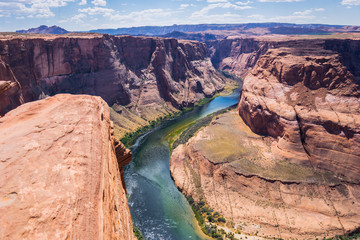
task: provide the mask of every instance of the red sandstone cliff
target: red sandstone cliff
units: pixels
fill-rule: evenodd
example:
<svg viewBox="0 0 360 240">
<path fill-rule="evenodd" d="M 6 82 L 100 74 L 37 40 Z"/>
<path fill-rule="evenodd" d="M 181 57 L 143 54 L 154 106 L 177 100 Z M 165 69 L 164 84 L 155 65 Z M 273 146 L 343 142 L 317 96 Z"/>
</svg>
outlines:
<svg viewBox="0 0 360 240">
<path fill-rule="evenodd" d="M 151 109 L 156 112 L 165 112 L 175 108 L 191 105 L 203 97 L 210 97 L 224 88 L 224 78 L 216 72 L 211 63 L 206 45 L 198 42 L 145 37 L 115 36 L 92 34 L 77 35 L 71 34 L 58 36 L 33 36 L 7 37 L 3 36 L 0 42 L 1 63 L 5 66 L 0 72 L 1 87 L 17 79 L 18 84 L 12 91 L 2 92 L 0 98 L 8 100 L 2 102 L 0 108 L 0 115 L 21 104 L 20 95 L 24 102 L 34 101 L 46 95 L 53 95 L 59 93 L 66 93 L 87 94 L 100 96 L 110 105 L 117 104 L 125 106 L 133 112 L 145 118 L 149 118 L 147 111 Z"/>
<path fill-rule="evenodd" d="M 239 106 L 239 112 L 241 116 L 254 132 L 271 136 L 277 139 L 277 152 L 280 157 L 284 157 L 292 162 L 334 172 L 336 174 L 343 177 L 345 181 L 360 182 L 360 89 L 359 84 L 356 80 L 359 76 L 358 68 L 352 68 L 345 66 L 349 61 L 349 56 L 343 55 L 346 49 L 339 52 L 330 50 L 331 41 L 327 41 L 325 46 L 324 41 L 296 41 L 281 44 L 278 48 L 270 50 L 260 58 L 255 68 L 245 79 Z M 332 45 L 349 47 L 347 52 L 352 51 L 355 60 L 360 45 L 360 41 L 352 41 L 349 46 L 348 41 L 334 40 Z M 353 65 L 358 66 L 360 61 L 350 61 Z"/>
<path fill-rule="evenodd" d="M 250 38 L 235 38 L 233 39 L 227 39 L 215 41 L 208 41 L 207 44 L 208 45 L 212 61 L 212 62 L 217 69 L 228 72 L 231 74 L 244 78 L 247 74 L 254 66 L 257 62 L 261 55 L 265 53 L 268 49 L 272 47 L 274 43 L 271 41 L 263 41 Z"/>
<path fill-rule="evenodd" d="M 229 112 L 216 117 L 208 126 L 200 130 L 189 142 L 174 149 L 169 166 L 177 188 L 197 200 L 204 200 L 210 207 L 224 215 L 236 229 L 249 233 L 258 233 L 258 236 L 305 239 L 331 237 L 350 233 L 359 229 L 360 189 L 360 92 L 359 84 L 360 62 L 359 54 L 360 41 L 332 39 L 334 40 L 303 40 L 272 42 L 270 48 L 261 55 L 251 71 L 245 79 L 237 112 Z"/>
<path fill-rule="evenodd" d="M 24 104 L 0 118 L 0 239 L 134 239 L 132 224 L 121 173 L 122 166 L 131 160 L 131 153 L 120 143 L 114 139 L 110 118 L 109 106 L 99 97 L 66 95 L 62 94 L 47 99 Z"/>
</svg>

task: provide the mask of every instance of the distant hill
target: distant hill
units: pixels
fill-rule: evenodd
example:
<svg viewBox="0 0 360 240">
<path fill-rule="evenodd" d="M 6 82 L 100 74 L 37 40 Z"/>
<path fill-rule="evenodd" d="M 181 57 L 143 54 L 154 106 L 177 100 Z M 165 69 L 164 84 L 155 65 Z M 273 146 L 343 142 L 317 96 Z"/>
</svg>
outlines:
<svg viewBox="0 0 360 240">
<path fill-rule="evenodd" d="M 187 40 L 191 40 L 202 41 L 215 40 L 217 39 L 216 35 L 207 33 L 187 33 L 176 31 L 163 35 L 159 35 L 159 37 L 170 38 L 183 39 Z"/>
<path fill-rule="evenodd" d="M 15 32 L 20 33 L 31 33 L 48 34 L 63 34 L 68 33 L 70 32 L 62 28 L 55 25 L 50 27 L 49 27 L 45 25 L 42 25 L 36 28 L 31 28 L 27 30 L 18 30 Z"/>
<path fill-rule="evenodd" d="M 353 27 L 338 25 L 310 24 L 275 23 L 248 23 L 244 24 L 208 24 L 186 25 L 159 26 L 147 26 L 126 28 L 108 29 L 103 29 L 89 30 L 92 32 L 116 35 L 123 35 L 125 34 L 134 36 L 139 35 L 160 36 L 175 32 L 177 36 L 180 32 L 197 32 L 225 30 L 230 31 L 236 31 L 239 33 L 247 33 L 251 32 L 251 29 L 265 29 L 267 34 L 327 34 L 335 32 L 339 32 L 360 31 L 360 27 Z"/>
</svg>

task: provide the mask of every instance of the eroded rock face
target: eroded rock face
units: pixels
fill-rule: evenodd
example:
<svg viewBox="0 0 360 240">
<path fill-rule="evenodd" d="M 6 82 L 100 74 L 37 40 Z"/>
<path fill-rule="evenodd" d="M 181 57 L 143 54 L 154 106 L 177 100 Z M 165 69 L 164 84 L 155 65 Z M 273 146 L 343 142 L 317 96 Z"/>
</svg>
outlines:
<svg viewBox="0 0 360 240">
<path fill-rule="evenodd" d="M 231 111 L 213 119 L 209 126 L 205 127 L 185 144 L 179 146 L 173 151 L 170 162 L 170 171 L 177 187 L 186 195 L 190 195 L 197 201 L 203 200 L 215 211 L 219 212 L 227 218 L 227 222 L 231 222 L 235 229 L 247 233 L 256 234 L 261 237 L 289 239 L 311 239 L 329 237 L 346 234 L 356 230 L 360 227 L 360 185 L 352 183 L 343 182 L 335 174 L 299 165 L 277 157 L 272 137 L 266 137 L 253 133 L 246 125 L 238 115 L 237 111 Z"/>
<path fill-rule="evenodd" d="M 154 118 L 149 111 L 161 113 L 185 106 L 191 105 L 203 97 L 210 97 L 224 88 L 224 78 L 216 72 L 211 63 L 206 45 L 198 42 L 169 39 L 123 36 L 118 37 L 106 35 L 92 34 L 77 35 L 71 34 L 58 36 L 41 36 L 13 37 L 3 38 L 0 43 L 1 60 L 13 73 L 20 85 L 20 89 L 24 102 L 34 101 L 45 96 L 60 93 L 87 94 L 101 96 L 110 106 L 114 104 L 125 106 L 133 112 L 146 119 Z M 4 104 L 0 107 L 0 115 L 19 104 L 14 103 Z M 10 81 L 11 77 L 2 74 L 0 81 Z"/>
<path fill-rule="evenodd" d="M 245 79 L 241 97 L 238 108 L 241 116 L 254 132 L 271 136 L 277 139 L 276 153 L 279 158 L 285 158 L 291 162 L 329 171 L 342 177 L 346 181 L 360 183 L 360 89 L 357 80 L 358 68 L 348 68 L 344 63 L 349 62 L 343 52 L 338 52 L 328 49 L 337 42 L 338 46 L 342 44 L 348 47 L 348 54 L 352 47 L 355 55 L 359 48 L 360 41 L 354 41 L 346 45 L 350 41 L 333 40 L 334 44 L 326 43 L 326 50 L 323 41 L 301 41 L 290 43 L 285 43 L 278 48 L 270 50 L 259 59 L 255 68 Z M 350 62 L 357 66 L 360 62 Z"/>
<path fill-rule="evenodd" d="M 123 147 L 121 143 L 115 141 L 111 125 L 109 107 L 100 97 L 67 95 L 62 94 L 42 100 L 24 104 L 6 114 L 0 121 L 0 239 L 134 239 L 132 224 L 120 170 L 131 158 L 131 153 Z"/>
<path fill-rule="evenodd" d="M 211 41 L 207 42 L 210 51 L 211 57 L 213 63 L 216 68 L 222 71 L 228 72 L 239 77 L 244 78 L 257 62 L 260 57 L 270 48 L 275 44 L 270 41 L 263 41 L 257 40 L 250 38 L 235 38 L 233 39 L 227 39 L 215 41 Z"/>
<path fill-rule="evenodd" d="M 266 52 L 260 55 L 253 68 L 245 79 L 237 112 L 229 112 L 217 117 L 206 127 L 197 133 L 187 144 L 178 146 L 172 153 L 170 164 L 171 173 L 178 188 L 185 194 L 192 195 L 195 200 L 204 200 L 216 211 L 221 212 L 238 230 L 263 236 L 304 239 L 329 237 L 351 233 L 359 229 L 360 189 L 360 123 L 359 54 L 360 40 L 302 40 L 271 42 Z M 225 61 L 218 61 L 220 66 Z"/>
<path fill-rule="evenodd" d="M 24 103 L 22 95 L 20 89 L 21 89 L 21 85 L 20 84 L 15 77 L 9 66 L 2 61 L 0 59 L 0 106 L 1 112 L 0 110 L 0 115 Z"/>
</svg>

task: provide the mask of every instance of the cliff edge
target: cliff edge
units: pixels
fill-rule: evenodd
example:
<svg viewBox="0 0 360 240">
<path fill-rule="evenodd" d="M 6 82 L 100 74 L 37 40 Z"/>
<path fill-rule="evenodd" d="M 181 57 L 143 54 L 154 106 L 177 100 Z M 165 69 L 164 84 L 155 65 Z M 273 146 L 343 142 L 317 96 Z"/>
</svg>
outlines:
<svg viewBox="0 0 360 240">
<path fill-rule="evenodd" d="M 135 239 L 132 224 L 121 173 L 122 166 L 131 160 L 131 152 L 114 140 L 109 108 L 105 102 L 99 97 L 83 95 L 79 96 L 63 94 L 46 99 L 24 104 L 6 114 L 0 121 L 0 239 Z"/>
</svg>

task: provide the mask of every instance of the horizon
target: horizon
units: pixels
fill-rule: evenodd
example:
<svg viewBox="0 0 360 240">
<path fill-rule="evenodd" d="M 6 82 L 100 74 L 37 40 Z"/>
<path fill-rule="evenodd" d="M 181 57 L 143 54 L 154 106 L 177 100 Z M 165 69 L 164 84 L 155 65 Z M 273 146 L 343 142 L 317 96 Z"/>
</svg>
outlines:
<svg viewBox="0 0 360 240">
<path fill-rule="evenodd" d="M 75 31 L 68 31 L 71 32 L 75 32 L 73 33 L 80 32 L 86 32 L 96 30 L 124 29 L 141 28 L 148 28 L 157 27 L 162 28 L 162 27 L 183 26 L 191 26 L 212 25 L 220 25 L 218 26 L 225 25 L 236 25 L 257 24 L 291 24 L 300 26 L 305 25 L 315 25 L 332 26 L 336 26 L 343 27 L 350 26 L 360 27 L 360 25 L 345 25 L 317 23 L 312 23 L 300 24 L 289 22 L 259 22 L 253 23 L 255 22 L 250 22 L 248 23 L 230 23 L 232 24 L 226 23 L 217 24 L 215 23 L 211 23 L 191 24 L 182 24 L 162 25 L 145 25 L 133 27 L 125 27 L 113 28 L 105 29 L 107 28 L 101 29 L 91 29 L 83 31 L 79 31 L 73 30 Z M 43 27 L 43 26 L 49 28 L 54 27 L 58 27 L 67 30 L 61 26 L 55 25 L 43 25 L 45 24 L 37 26 L 31 27 L 27 29 L 17 29 L 16 31 L 28 30 Z"/>
<path fill-rule="evenodd" d="M 240 1 L 234 0 L 185 0 L 157 1 L 147 2 L 143 0 L 136 0 L 132 1 L 126 0 L 119 1 L 111 0 L 29 0 L 27 4 L 25 0 L 0 0 L 0 18 L 2 22 L 0 32 L 13 32 L 24 29 L 35 28 L 41 25 L 51 26 L 55 25 L 70 31 L 87 31 L 97 29 L 114 29 L 121 28 L 184 25 L 213 24 L 233 24 L 268 23 L 314 24 L 360 26 L 360 19 L 358 15 L 360 8 L 360 0 L 333 0 L 324 2 L 324 0 L 244 0 Z"/>
</svg>

